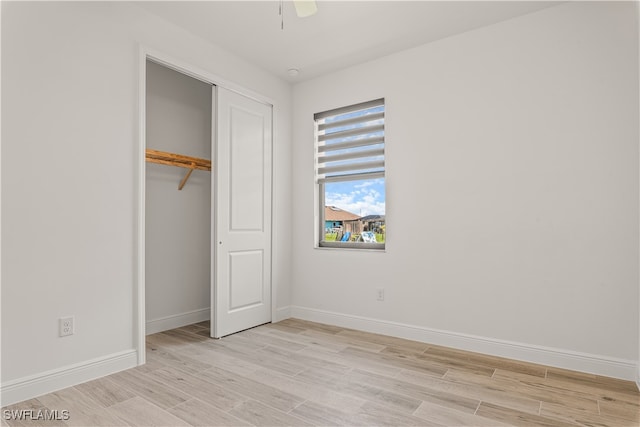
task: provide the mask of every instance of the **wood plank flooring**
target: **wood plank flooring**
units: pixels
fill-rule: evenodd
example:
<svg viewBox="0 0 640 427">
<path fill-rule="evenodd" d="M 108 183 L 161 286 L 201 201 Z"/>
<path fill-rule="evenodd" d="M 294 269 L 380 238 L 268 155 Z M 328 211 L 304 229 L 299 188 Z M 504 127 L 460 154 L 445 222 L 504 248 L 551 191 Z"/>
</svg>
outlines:
<svg viewBox="0 0 640 427">
<path fill-rule="evenodd" d="M 146 365 L 3 408 L 10 410 L 31 409 L 69 411 L 69 420 L 5 420 L 4 411 L 2 425 L 17 426 L 303 426 L 311 425 L 326 426 L 594 426 L 632 427 L 640 425 L 640 395 L 634 383 L 483 355 L 305 321 L 290 319 L 279 323 L 265 325 L 218 340 L 210 339 L 208 321 L 148 336 Z"/>
</svg>

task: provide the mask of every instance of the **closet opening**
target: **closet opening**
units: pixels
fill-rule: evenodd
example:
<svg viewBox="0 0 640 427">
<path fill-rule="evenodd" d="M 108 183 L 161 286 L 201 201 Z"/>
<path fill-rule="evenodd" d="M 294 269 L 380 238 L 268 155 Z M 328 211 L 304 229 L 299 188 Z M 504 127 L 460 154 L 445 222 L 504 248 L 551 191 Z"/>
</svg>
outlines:
<svg viewBox="0 0 640 427">
<path fill-rule="evenodd" d="M 146 363 L 146 335 L 183 327 L 202 336 L 219 338 L 272 321 L 273 309 L 271 274 L 273 131 L 273 104 L 262 97 L 196 68 L 141 49 L 140 64 L 140 120 L 138 192 L 138 234 L 136 327 L 134 331 L 139 365 Z"/>
<path fill-rule="evenodd" d="M 212 85 L 150 60 L 146 58 L 145 113 L 145 259 L 145 331 L 147 335 L 193 324 L 199 333 L 210 335 L 212 255 L 212 174 L 211 169 L 213 149 L 213 105 L 215 89 Z"/>
</svg>

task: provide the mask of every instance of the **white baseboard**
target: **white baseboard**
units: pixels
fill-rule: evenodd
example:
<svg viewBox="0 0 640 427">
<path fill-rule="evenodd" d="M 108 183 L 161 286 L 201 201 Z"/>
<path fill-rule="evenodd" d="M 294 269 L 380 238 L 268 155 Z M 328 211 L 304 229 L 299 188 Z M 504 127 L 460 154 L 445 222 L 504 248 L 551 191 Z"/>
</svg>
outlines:
<svg viewBox="0 0 640 427">
<path fill-rule="evenodd" d="M 210 308 L 206 308 L 204 309 L 196 310 L 151 320 L 146 321 L 146 335 L 148 335 L 200 322 L 210 319 Z"/>
<path fill-rule="evenodd" d="M 1 401 L 0 406 L 4 406 L 19 402 L 59 390 L 137 366 L 137 353 L 134 349 L 121 352 L 56 369 L 6 382 L 2 384 L 0 391 Z"/>
<path fill-rule="evenodd" d="M 279 308 L 274 311 L 272 322 L 274 323 L 287 319 L 291 317 L 291 306 L 287 306 L 285 307 Z"/>
<path fill-rule="evenodd" d="M 501 357 L 572 370 L 638 382 L 640 388 L 640 377 L 637 376 L 638 368 L 636 361 L 613 358 L 606 356 L 582 353 L 563 349 L 553 348 L 464 334 L 381 320 L 296 306 L 290 307 L 291 317 L 375 333 L 392 336 Z"/>
</svg>

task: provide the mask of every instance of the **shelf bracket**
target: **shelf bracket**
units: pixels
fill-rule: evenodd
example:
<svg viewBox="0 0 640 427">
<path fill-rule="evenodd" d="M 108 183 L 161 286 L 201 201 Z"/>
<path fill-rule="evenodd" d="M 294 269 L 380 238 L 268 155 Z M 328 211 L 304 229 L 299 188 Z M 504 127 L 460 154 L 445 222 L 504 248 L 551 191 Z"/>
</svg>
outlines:
<svg viewBox="0 0 640 427">
<path fill-rule="evenodd" d="M 190 168 L 183 178 L 178 187 L 178 190 L 182 190 L 184 186 L 190 177 L 193 171 L 194 171 L 195 165 L 196 164 L 192 163 L 193 168 Z"/>
</svg>

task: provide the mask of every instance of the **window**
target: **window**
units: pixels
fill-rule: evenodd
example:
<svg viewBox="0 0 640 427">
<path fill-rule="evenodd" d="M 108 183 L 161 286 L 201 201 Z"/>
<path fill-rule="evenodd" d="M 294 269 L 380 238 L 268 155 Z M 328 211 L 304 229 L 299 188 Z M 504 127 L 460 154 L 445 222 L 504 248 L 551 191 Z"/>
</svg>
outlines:
<svg viewBox="0 0 640 427">
<path fill-rule="evenodd" d="M 384 98 L 314 114 L 316 142 L 315 160 L 316 183 L 318 187 L 319 215 L 319 246 L 327 247 L 384 249 L 386 238 L 385 207 L 385 153 L 384 120 L 385 111 Z"/>
</svg>

